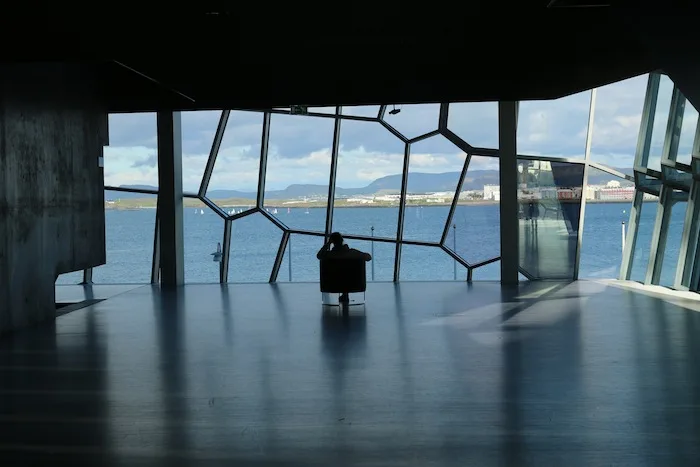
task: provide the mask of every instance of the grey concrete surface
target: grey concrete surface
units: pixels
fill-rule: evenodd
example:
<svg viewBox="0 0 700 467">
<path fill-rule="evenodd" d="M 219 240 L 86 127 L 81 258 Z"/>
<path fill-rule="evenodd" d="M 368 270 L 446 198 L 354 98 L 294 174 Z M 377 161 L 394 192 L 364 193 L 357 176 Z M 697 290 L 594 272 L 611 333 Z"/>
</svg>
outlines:
<svg viewBox="0 0 700 467">
<path fill-rule="evenodd" d="M 99 105 L 99 90 L 93 86 L 94 78 L 79 65 L 15 65 L 0 65 L 0 218 L 0 334 L 55 317 L 54 284 L 58 274 L 99 265 L 105 263 L 103 170 L 99 163 L 108 140 L 106 112 Z"/>
</svg>

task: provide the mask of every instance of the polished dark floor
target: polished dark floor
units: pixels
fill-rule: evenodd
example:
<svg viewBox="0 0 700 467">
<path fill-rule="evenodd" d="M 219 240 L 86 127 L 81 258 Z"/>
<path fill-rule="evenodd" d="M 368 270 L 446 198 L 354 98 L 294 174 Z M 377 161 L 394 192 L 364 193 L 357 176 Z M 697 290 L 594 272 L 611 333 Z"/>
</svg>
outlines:
<svg viewBox="0 0 700 467">
<path fill-rule="evenodd" d="M 544 283 L 524 285 L 518 290 L 505 290 L 495 283 L 432 283 L 370 284 L 365 305 L 344 316 L 322 310 L 317 284 L 255 285 L 192 285 L 172 294 L 148 286 L 121 291 L 96 304 L 59 317 L 55 323 L 0 340 L 0 465 L 105 466 L 256 465 L 287 466 L 499 466 L 698 465 L 700 444 L 700 314 L 682 303 L 698 305 L 692 299 L 676 301 L 600 283 L 580 282 L 570 284 Z M 64 290 L 65 295 L 86 293 L 80 289 Z"/>
</svg>

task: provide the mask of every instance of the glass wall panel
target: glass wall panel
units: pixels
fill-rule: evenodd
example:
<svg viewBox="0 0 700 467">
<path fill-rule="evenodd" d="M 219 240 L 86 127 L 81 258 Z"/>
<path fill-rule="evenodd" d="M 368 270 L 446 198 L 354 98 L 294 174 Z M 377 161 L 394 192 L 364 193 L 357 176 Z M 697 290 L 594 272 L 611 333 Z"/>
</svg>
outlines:
<svg viewBox="0 0 700 467">
<path fill-rule="evenodd" d="M 536 279 L 572 279 L 575 265 L 584 164 L 576 164 L 542 161 L 519 160 L 519 167 L 521 182 L 518 190 L 520 226 L 520 266 Z"/>
<path fill-rule="evenodd" d="M 105 190 L 105 224 L 106 264 L 93 269 L 93 283 L 149 283 L 151 278 L 151 272 L 157 200 L 157 196 L 137 193 L 118 192 Z"/>
<path fill-rule="evenodd" d="M 408 105 L 388 105 L 384 116 L 384 121 L 400 132 L 406 138 L 411 139 L 438 129 L 439 111 L 440 104 L 410 104 Z M 391 114 L 394 109 L 401 110 L 397 113 Z"/>
<path fill-rule="evenodd" d="M 460 194 L 459 199 L 445 243 L 446 247 L 454 251 L 471 264 L 500 256 L 500 196 L 498 159 L 490 157 L 478 156 L 472 156 Z M 498 274 L 500 279 L 500 268 Z"/>
<path fill-rule="evenodd" d="M 221 114 L 221 111 L 190 111 L 181 113 L 183 190 L 187 192 L 197 192 L 199 189 Z"/>
<path fill-rule="evenodd" d="M 257 196 L 261 140 L 263 125 L 263 113 L 257 112 L 231 111 L 229 117 L 207 192 L 207 196 L 229 214 L 234 214 L 255 207 Z"/>
<path fill-rule="evenodd" d="M 156 113 L 134 113 L 132 114 L 109 114 L 109 135 L 110 145 L 104 147 L 104 182 L 106 186 L 147 188 L 152 189 L 158 188 Z"/>
<path fill-rule="evenodd" d="M 399 202 L 404 154 L 404 144 L 379 123 L 344 120 L 341 126 L 339 155 L 336 174 L 335 206 L 333 216 L 333 230 L 346 234 L 371 236 L 374 227 L 374 237 L 396 238 Z"/>
<path fill-rule="evenodd" d="M 635 249 L 633 253 L 632 266 L 630 273 L 630 279 L 635 281 L 644 282 L 649 258 L 649 254 L 658 203 L 658 197 L 644 194 L 645 201 L 642 205 L 641 211 L 639 215 L 639 224 L 637 232 L 637 239 L 635 245 Z"/>
<path fill-rule="evenodd" d="M 353 116 L 371 117 L 376 118 L 378 115 L 380 106 L 376 105 L 370 105 L 366 106 L 342 106 L 342 115 Z"/>
<path fill-rule="evenodd" d="M 201 208 L 193 208 L 185 207 L 183 214 L 184 248 L 184 259 L 185 279 L 186 283 L 219 283 L 220 263 L 215 261 L 213 253 L 217 252 L 217 245 L 223 242 L 224 220 L 211 210 L 205 207 Z M 274 249 L 274 245 L 269 246 Z"/>
<path fill-rule="evenodd" d="M 634 183 L 614 176 L 590 166 L 588 177 L 589 184 L 585 189 L 586 205 L 579 272 L 579 278 L 617 278 L 622 260 L 623 224 L 628 222 L 634 194 Z"/>
<path fill-rule="evenodd" d="M 685 201 L 673 203 L 669 220 L 667 238 L 663 258 L 660 281 L 659 285 L 670 287 L 674 285 L 676 269 L 678 263 L 686 210 L 688 203 Z"/>
<path fill-rule="evenodd" d="M 597 92 L 593 125 L 590 160 L 607 165 L 630 175 L 633 165 L 646 90 L 648 75 L 642 75 L 598 88 Z"/>
<path fill-rule="evenodd" d="M 282 235 L 282 231 L 262 215 L 257 213 L 233 221 L 229 265 L 229 282 L 268 282 Z"/>
<path fill-rule="evenodd" d="M 521 154 L 577 158 L 583 159 L 585 154 L 585 143 L 588 125 L 591 91 L 586 91 L 554 100 L 540 101 L 522 101 L 519 106 L 517 140 L 518 153 Z"/>
<path fill-rule="evenodd" d="M 498 102 L 471 102 L 469 103 L 453 103 L 449 104 L 448 120 L 448 129 L 472 146 L 476 147 L 493 148 L 498 148 L 499 144 L 498 139 Z"/>
<path fill-rule="evenodd" d="M 405 239 L 439 243 L 448 216 L 465 158 L 465 154 L 442 136 L 438 135 L 412 144 L 411 147 L 403 237 Z"/>
<path fill-rule="evenodd" d="M 402 245 L 401 261 L 400 280 L 415 281 L 449 281 L 453 280 L 466 281 L 467 275 L 467 270 L 460 264 L 439 247 L 408 245 Z"/>
<path fill-rule="evenodd" d="M 271 119 L 268 160 L 266 175 L 266 189 L 264 207 L 290 228 L 302 230 L 324 231 L 328 193 L 328 185 L 333 137 L 334 119 L 299 115 L 288 115 L 272 114 Z"/>
<path fill-rule="evenodd" d="M 696 128 L 698 123 L 698 112 L 694 107 L 691 102 L 686 100 L 678 149 L 676 161 L 690 165 L 693 145 L 696 132 Z"/>
<path fill-rule="evenodd" d="M 673 89 L 673 83 L 667 76 L 663 75 L 660 78 L 656 110 L 654 117 L 651 142 L 647 167 L 654 170 L 660 171 L 662 167 L 660 163 L 663 149 L 670 108 Z"/>
</svg>

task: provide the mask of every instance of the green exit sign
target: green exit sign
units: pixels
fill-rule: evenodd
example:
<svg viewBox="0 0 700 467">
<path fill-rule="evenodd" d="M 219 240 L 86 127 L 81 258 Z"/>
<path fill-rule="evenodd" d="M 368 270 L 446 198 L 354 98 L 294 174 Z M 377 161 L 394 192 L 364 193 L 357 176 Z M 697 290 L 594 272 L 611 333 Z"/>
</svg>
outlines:
<svg viewBox="0 0 700 467">
<path fill-rule="evenodd" d="M 304 115 L 308 114 L 308 106 L 298 105 L 293 105 L 295 106 L 291 106 L 291 114 L 294 115 Z"/>
</svg>

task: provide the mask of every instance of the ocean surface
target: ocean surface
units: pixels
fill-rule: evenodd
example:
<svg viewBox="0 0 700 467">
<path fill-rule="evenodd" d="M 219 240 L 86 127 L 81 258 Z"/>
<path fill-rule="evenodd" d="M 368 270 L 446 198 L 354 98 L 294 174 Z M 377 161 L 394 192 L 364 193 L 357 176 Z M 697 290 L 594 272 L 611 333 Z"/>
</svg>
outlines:
<svg viewBox="0 0 700 467">
<path fill-rule="evenodd" d="M 106 210 L 106 232 L 107 264 L 94 269 L 94 283 L 146 283 L 150 281 L 155 209 Z M 580 270 L 580 278 L 617 278 L 622 252 L 621 222 L 628 221 L 631 204 L 624 203 L 589 204 L 586 208 Z M 260 213 L 233 222 L 229 282 L 268 282 L 282 233 Z M 476 263 L 499 255 L 499 205 L 470 205 L 457 208 L 446 244 L 471 263 Z M 223 236 L 224 221 L 208 209 L 184 208 L 185 268 L 186 281 L 190 283 L 218 282 L 219 268 L 212 255 Z M 439 248 L 403 245 L 400 280 L 465 280 L 467 271 Z M 335 209 L 334 229 L 344 233 L 389 238 L 396 235 L 398 208 L 372 208 L 354 207 Z M 291 238 L 277 281 L 318 281 L 318 264 L 315 255 L 322 243 L 322 238 L 293 234 Z M 446 206 L 407 207 L 403 238 L 430 242 L 439 242 L 448 210 Z M 373 253 L 374 260 L 367 266 L 367 280 L 392 281 L 395 245 L 391 243 L 349 240 L 350 246 Z M 640 229 L 631 279 L 643 281 L 648 258 L 648 253 L 656 210 L 656 202 L 646 202 L 642 210 Z M 672 210 L 671 225 L 662 273 L 662 285 L 672 285 L 675 273 L 686 203 L 678 203 Z M 278 208 L 277 217 L 290 228 L 304 230 L 323 230 L 325 222 L 325 208 Z M 498 280 L 500 266 L 498 262 L 474 270 L 474 280 Z M 82 278 L 82 272 L 60 275 L 57 284 L 78 283 Z"/>
</svg>

